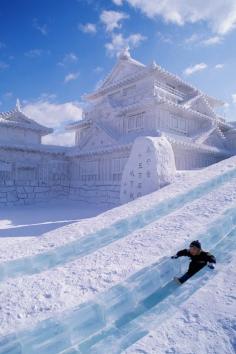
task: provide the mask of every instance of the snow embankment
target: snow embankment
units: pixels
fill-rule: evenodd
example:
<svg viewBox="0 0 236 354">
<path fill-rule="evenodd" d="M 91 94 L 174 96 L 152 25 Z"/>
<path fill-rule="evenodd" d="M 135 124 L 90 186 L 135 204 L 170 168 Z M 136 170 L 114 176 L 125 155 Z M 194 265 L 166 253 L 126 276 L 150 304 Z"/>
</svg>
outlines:
<svg viewBox="0 0 236 354">
<path fill-rule="evenodd" d="M 116 222 L 136 215 L 163 204 L 169 204 L 169 209 L 171 209 L 171 201 L 180 198 L 184 195 L 191 194 L 192 190 L 197 188 L 201 189 L 201 185 L 208 182 L 212 179 L 220 179 L 222 175 L 235 172 L 236 166 L 236 156 L 199 171 L 193 171 L 182 174 L 177 174 L 175 182 L 151 194 L 124 205 L 107 211 L 102 214 L 98 212 L 98 216 L 87 218 L 78 222 L 72 221 L 68 221 L 68 225 L 60 227 L 58 224 L 53 230 L 45 233 L 38 233 L 41 237 L 32 237 L 28 240 L 17 240 L 18 230 L 22 234 L 20 225 L 12 230 L 11 225 L 8 225 L 9 229 L 7 231 L 6 223 L 3 223 L 3 227 L 9 238 L 0 238 L 0 263 L 15 259 L 22 257 L 30 256 L 59 247 L 73 241 L 78 240 L 84 236 L 94 233 L 104 228 L 109 227 Z M 29 215 L 29 220 L 31 216 L 31 208 L 24 209 Z M 48 209 L 49 215 L 54 213 L 53 208 L 51 211 L 50 206 L 44 208 Z M 31 227 L 34 228 L 34 225 L 28 225 L 27 233 Z M 204 194 L 204 188 L 200 193 Z M 0 233 L 4 236 L 4 230 Z M 198 196 L 193 196 L 193 198 L 198 198 Z M 9 214 L 12 212 L 9 209 Z M 181 206 L 185 203 L 183 201 Z"/>
<path fill-rule="evenodd" d="M 38 321 L 52 316 L 60 312 L 80 304 L 95 297 L 99 293 L 122 281 L 135 272 L 165 256 L 170 256 L 183 244 L 193 240 L 196 233 L 205 231 L 212 222 L 226 210 L 236 204 L 236 181 L 234 177 L 230 182 L 226 183 L 219 188 L 201 197 L 159 220 L 150 224 L 145 227 L 130 234 L 126 237 L 108 245 L 82 258 L 58 267 L 36 274 L 19 278 L 6 280 L 0 284 L 1 310 L 0 314 L 1 330 L 2 335 L 24 327 L 35 325 Z M 230 159 L 219 166 L 215 166 L 218 172 L 234 167 L 235 159 Z M 63 227 L 64 231 L 76 232 L 81 227 L 81 223 Z M 106 213 L 118 213 L 124 217 L 124 209 L 128 210 L 126 205 Z M 137 205 L 136 201 L 129 204 L 133 213 Z M 144 197 L 146 210 L 149 206 L 147 196 Z M 151 194 L 149 197 L 151 201 L 155 198 Z M 142 199 L 140 200 L 141 205 L 145 210 Z M 67 235 L 62 234 L 62 238 L 66 239 Z M 104 222 L 104 214 L 101 218 Z"/>
</svg>

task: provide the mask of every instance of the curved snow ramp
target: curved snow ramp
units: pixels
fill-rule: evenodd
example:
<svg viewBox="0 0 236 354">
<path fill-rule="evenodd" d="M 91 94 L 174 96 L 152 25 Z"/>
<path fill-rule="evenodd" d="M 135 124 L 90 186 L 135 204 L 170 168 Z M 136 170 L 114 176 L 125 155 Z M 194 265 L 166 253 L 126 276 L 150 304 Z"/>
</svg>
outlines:
<svg viewBox="0 0 236 354">
<path fill-rule="evenodd" d="M 110 227 L 102 229 L 94 233 L 86 235 L 78 240 L 74 241 L 50 251 L 42 253 L 29 257 L 24 257 L 11 261 L 0 263 L 0 281 L 10 277 L 15 277 L 27 274 L 32 274 L 39 273 L 43 271 L 83 257 L 96 251 L 101 248 L 110 244 L 118 240 L 139 229 L 140 229 L 182 207 L 187 203 L 191 202 L 201 197 L 231 180 L 236 177 L 236 168 L 232 168 L 225 172 L 197 185 L 196 187 L 188 190 L 187 192 L 181 193 L 174 197 L 161 202 L 151 208 L 121 220 L 112 224 Z"/>
<path fill-rule="evenodd" d="M 72 310 L 65 312 L 58 316 L 41 322 L 32 330 L 21 332 L 0 338 L 0 354 L 19 354 L 55 354 L 62 353 L 66 354 L 79 353 L 107 353 L 118 354 L 148 333 L 148 331 L 155 327 L 174 312 L 178 305 L 183 302 L 206 281 L 215 272 L 207 272 L 207 266 L 188 282 L 193 282 L 190 287 L 185 285 L 180 287 L 171 280 L 175 274 L 174 260 L 164 258 L 162 261 L 145 268 L 134 274 L 125 281 L 98 295 L 93 301 L 87 302 Z M 218 219 L 211 224 L 204 234 L 196 235 L 201 241 L 205 247 L 210 247 L 217 257 L 217 262 L 229 262 L 231 253 L 236 249 L 236 207 L 228 210 Z M 198 277 L 198 281 L 193 279 Z"/>
</svg>

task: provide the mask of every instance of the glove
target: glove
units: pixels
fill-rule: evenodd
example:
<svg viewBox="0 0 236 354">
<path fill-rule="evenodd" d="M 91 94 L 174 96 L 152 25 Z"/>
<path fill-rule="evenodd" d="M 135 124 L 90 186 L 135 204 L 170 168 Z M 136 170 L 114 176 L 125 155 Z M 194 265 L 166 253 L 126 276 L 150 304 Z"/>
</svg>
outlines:
<svg viewBox="0 0 236 354">
<path fill-rule="evenodd" d="M 213 264 L 208 264 L 208 266 L 210 269 L 214 269 L 215 268 Z"/>
<path fill-rule="evenodd" d="M 172 256 L 171 255 L 171 259 L 177 259 L 179 257 L 176 255 Z"/>
</svg>

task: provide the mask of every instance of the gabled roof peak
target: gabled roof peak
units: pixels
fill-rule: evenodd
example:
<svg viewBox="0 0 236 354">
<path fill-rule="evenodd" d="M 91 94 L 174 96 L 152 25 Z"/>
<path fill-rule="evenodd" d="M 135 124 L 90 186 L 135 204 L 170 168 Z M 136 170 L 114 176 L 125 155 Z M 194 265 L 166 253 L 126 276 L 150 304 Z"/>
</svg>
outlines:
<svg viewBox="0 0 236 354">
<path fill-rule="evenodd" d="M 53 132 L 53 129 L 43 126 L 27 116 L 22 110 L 21 108 L 19 99 L 17 99 L 15 108 L 13 110 L 6 112 L 0 112 L 0 126 L 6 126 L 15 128 L 19 128 L 29 130 L 35 131 L 39 132 L 42 136 Z"/>
<path fill-rule="evenodd" d="M 16 103 L 15 110 L 19 112 L 23 112 L 21 110 L 21 106 L 19 98 L 17 98 Z"/>
<path fill-rule="evenodd" d="M 127 46 L 120 52 L 119 59 L 122 60 L 126 60 L 131 58 L 131 55 L 129 49 L 130 49 L 129 46 Z"/>
</svg>

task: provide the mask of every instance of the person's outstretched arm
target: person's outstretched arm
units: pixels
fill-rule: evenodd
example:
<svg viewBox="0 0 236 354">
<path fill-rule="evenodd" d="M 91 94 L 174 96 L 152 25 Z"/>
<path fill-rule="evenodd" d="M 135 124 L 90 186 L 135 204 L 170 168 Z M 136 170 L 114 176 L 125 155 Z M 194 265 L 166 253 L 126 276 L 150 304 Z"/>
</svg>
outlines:
<svg viewBox="0 0 236 354">
<path fill-rule="evenodd" d="M 206 253 L 207 261 L 207 262 L 212 263 L 216 263 L 216 259 L 215 256 L 208 252 Z"/>
<path fill-rule="evenodd" d="M 189 255 L 189 251 L 186 249 L 184 249 L 179 251 L 176 253 L 177 254 L 171 257 L 173 259 L 179 258 L 177 257 L 188 256 Z"/>
</svg>

